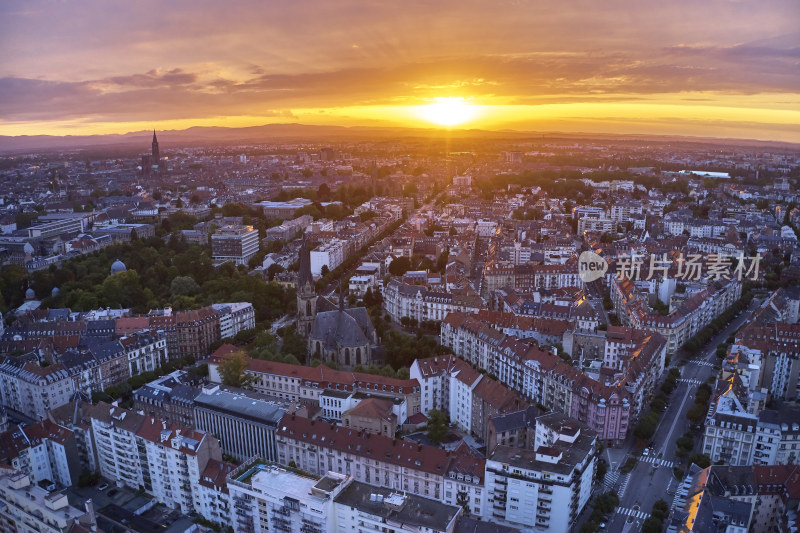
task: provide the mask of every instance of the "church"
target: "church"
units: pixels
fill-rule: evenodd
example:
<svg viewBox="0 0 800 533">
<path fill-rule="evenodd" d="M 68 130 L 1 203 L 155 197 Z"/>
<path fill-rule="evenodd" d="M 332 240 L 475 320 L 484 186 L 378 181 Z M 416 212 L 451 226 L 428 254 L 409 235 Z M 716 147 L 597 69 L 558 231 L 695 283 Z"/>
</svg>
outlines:
<svg viewBox="0 0 800 533">
<path fill-rule="evenodd" d="M 333 361 L 343 368 L 352 368 L 357 365 L 368 366 L 377 362 L 377 335 L 367 311 L 366 307 L 344 308 L 344 295 L 340 295 L 338 306 L 322 296 L 317 296 L 310 266 L 310 252 L 304 238 L 300 251 L 298 284 L 297 289 L 297 332 L 307 338 L 307 342 L 309 358 L 318 358 L 324 362 Z"/>
</svg>

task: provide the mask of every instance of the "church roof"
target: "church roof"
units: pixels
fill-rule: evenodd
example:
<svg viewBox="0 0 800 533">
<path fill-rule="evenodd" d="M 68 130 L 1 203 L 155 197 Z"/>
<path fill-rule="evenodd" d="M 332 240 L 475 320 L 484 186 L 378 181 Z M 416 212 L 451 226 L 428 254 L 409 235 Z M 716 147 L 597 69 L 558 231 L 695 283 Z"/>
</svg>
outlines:
<svg viewBox="0 0 800 533">
<path fill-rule="evenodd" d="M 355 308 L 317 313 L 309 338 L 313 340 L 323 340 L 326 347 L 332 348 L 341 347 L 358 347 L 371 344 L 371 340 L 374 329 L 365 307 Z"/>
</svg>

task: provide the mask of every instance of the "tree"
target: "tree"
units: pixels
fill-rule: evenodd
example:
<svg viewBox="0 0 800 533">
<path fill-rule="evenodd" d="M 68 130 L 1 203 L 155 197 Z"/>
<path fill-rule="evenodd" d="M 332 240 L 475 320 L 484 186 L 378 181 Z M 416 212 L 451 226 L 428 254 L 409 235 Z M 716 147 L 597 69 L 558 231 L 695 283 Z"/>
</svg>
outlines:
<svg viewBox="0 0 800 533">
<path fill-rule="evenodd" d="M 689 409 L 685 417 L 694 425 L 698 424 L 705 418 L 707 411 L 707 407 L 702 404 L 696 403 Z"/>
<path fill-rule="evenodd" d="M 322 183 L 319 187 L 317 191 L 317 198 L 319 201 L 326 202 L 330 200 L 331 195 L 331 191 L 329 187 L 326 183 Z"/>
<path fill-rule="evenodd" d="M 226 357 L 218 366 L 218 370 L 223 384 L 235 387 L 244 387 L 252 380 L 252 376 L 245 372 L 248 366 L 249 358 L 243 351 L 239 350 Z"/>
<path fill-rule="evenodd" d="M 640 421 L 634 431 L 635 436 L 643 440 L 649 440 L 655 432 L 659 420 L 658 416 L 650 410 Z"/>
<path fill-rule="evenodd" d="M 468 518 L 470 514 L 469 495 L 468 491 L 464 490 L 465 491 L 458 491 L 456 497 L 456 504 L 462 507 L 464 511 L 464 516 Z"/>
<path fill-rule="evenodd" d="M 606 474 L 608 469 L 608 465 L 605 461 L 599 460 L 597 466 L 595 478 L 598 480 L 603 480 Z"/>
<path fill-rule="evenodd" d="M 656 518 L 651 516 L 646 519 L 643 523 L 641 531 L 643 533 L 661 533 L 663 528 L 662 521 Z"/>
<path fill-rule="evenodd" d="M 330 271 L 328 265 L 322 265 L 320 273 L 322 277 L 324 277 L 328 275 Z"/>
<path fill-rule="evenodd" d="M 694 454 L 690 459 L 690 463 L 694 463 L 701 468 L 708 468 L 711 464 L 711 460 L 709 456 L 705 454 Z"/>
<path fill-rule="evenodd" d="M 449 431 L 447 416 L 443 411 L 434 409 L 429 411 L 427 429 L 427 437 L 433 442 L 437 444 L 441 443 Z"/>
<path fill-rule="evenodd" d="M 652 516 L 662 521 L 666 519 L 669 515 L 670 510 L 669 505 L 665 500 L 659 499 L 653 504 L 651 512 L 651 516 Z"/>
<path fill-rule="evenodd" d="M 188 276 L 176 276 L 170 284 L 170 290 L 173 295 L 182 295 L 191 296 L 196 294 L 200 291 L 200 287 L 192 277 Z"/>
<path fill-rule="evenodd" d="M 397 276 L 401 276 L 411 269 L 411 260 L 407 257 L 403 256 L 395 259 L 391 262 L 389 266 L 389 270 L 390 274 Z"/>
</svg>

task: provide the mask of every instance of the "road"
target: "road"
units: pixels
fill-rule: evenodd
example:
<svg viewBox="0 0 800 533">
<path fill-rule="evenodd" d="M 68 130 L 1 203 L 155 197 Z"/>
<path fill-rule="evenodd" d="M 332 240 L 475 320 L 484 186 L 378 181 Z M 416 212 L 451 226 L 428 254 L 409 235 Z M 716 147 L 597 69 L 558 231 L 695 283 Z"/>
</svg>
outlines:
<svg viewBox="0 0 800 533">
<path fill-rule="evenodd" d="M 319 291 L 323 296 L 332 297 L 338 293 L 340 282 L 348 280 L 355 272 L 360 265 L 360 261 L 356 261 L 354 265 L 334 280 L 331 281 L 326 287 Z M 387 240 L 392 238 L 396 232 L 408 230 L 403 223 L 391 233 L 382 239 L 377 241 L 371 245 L 365 255 L 380 248 Z M 441 192 L 419 208 L 411 211 L 407 213 L 407 221 L 412 219 L 417 212 L 427 210 L 432 208 L 438 199 L 445 192 Z"/>
<path fill-rule="evenodd" d="M 639 457 L 639 461 L 633 471 L 627 475 L 620 475 L 614 487 L 620 498 L 620 505 L 607 524 L 607 531 L 640 531 L 641 525 L 656 501 L 663 498 L 671 506 L 676 487 L 683 480 L 675 480 L 672 468 L 681 462 L 676 458 L 676 440 L 690 429 L 686 414 L 693 404 L 694 393 L 699 385 L 705 382 L 716 373 L 713 367 L 717 362 L 716 347 L 748 321 L 759 302 L 754 299 L 746 310 L 706 344 L 699 354 L 680 367 L 682 375 L 652 439 L 657 444 L 648 456 L 639 456 L 640 449 L 633 450 L 635 438 L 631 435 L 623 449 L 607 450 L 606 458 L 611 466 L 610 470 L 618 470 L 628 457 Z M 695 430 L 695 446 L 701 446 L 702 433 Z M 671 366 L 676 367 L 677 360 Z"/>
</svg>

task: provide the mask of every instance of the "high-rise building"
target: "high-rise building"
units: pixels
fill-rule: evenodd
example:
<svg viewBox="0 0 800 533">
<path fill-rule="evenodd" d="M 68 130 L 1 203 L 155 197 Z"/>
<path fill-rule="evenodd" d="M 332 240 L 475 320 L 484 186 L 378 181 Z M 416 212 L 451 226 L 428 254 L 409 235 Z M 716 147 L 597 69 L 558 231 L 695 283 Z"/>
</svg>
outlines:
<svg viewBox="0 0 800 533">
<path fill-rule="evenodd" d="M 216 233 L 212 235 L 211 239 L 212 245 L 212 256 L 215 266 L 231 261 L 238 265 L 243 265 L 247 266 L 250 259 L 258 253 L 259 247 L 258 230 L 250 226 L 239 226 L 229 225 L 218 229 Z"/>
</svg>

